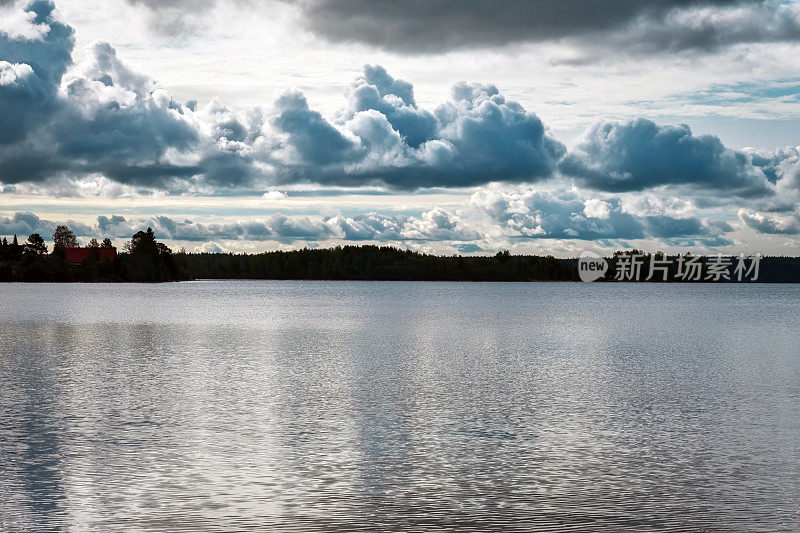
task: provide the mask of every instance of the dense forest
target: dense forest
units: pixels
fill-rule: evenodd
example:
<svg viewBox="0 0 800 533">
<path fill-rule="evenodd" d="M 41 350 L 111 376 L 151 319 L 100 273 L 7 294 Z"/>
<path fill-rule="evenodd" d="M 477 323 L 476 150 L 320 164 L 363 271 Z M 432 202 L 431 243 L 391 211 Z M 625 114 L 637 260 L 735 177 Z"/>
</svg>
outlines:
<svg viewBox="0 0 800 533">
<path fill-rule="evenodd" d="M 304 279 L 457 281 L 579 281 L 578 259 L 562 259 L 546 256 L 511 255 L 507 250 L 492 256 L 437 256 L 389 247 L 365 246 L 345 246 L 328 249 L 305 249 L 285 252 L 279 251 L 248 255 L 236 254 L 177 254 L 173 256 L 178 269 L 195 279 Z M 651 261 L 668 262 L 669 266 L 664 276 L 654 275 L 650 281 L 689 282 L 679 277 L 679 264 L 675 257 L 667 257 L 662 254 L 646 254 L 640 251 L 616 252 L 609 260 L 609 268 L 604 280 L 613 282 L 620 263 L 635 255 L 641 257 L 640 276 L 632 281 L 647 281 Z M 764 257 L 760 262 L 757 281 L 800 283 L 800 258 Z M 701 281 L 738 281 L 735 272 L 736 262 L 732 260 L 727 270 L 728 277 L 718 279 L 710 274 L 713 257 L 697 257 L 699 268 L 697 278 Z M 748 277 L 743 277 L 743 281 L 751 281 L 752 274 Z"/>
<path fill-rule="evenodd" d="M 74 281 L 151 282 L 202 279 L 281 279 L 467 281 L 579 281 L 578 259 L 561 259 L 550 256 L 512 255 L 506 251 L 490 256 L 435 256 L 392 247 L 364 246 L 338 246 L 334 248 L 267 252 L 259 254 L 175 253 L 163 243 L 157 241 L 152 229 L 136 232 L 120 253 L 106 254 L 100 250 L 113 247 L 107 238 L 102 243 L 92 238 L 78 264 L 67 259 L 78 246 L 77 239 L 66 226 L 59 226 L 53 236 L 53 249 L 51 253 L 41 235 L 31 234 L 24 243 L 19 243 L 16 236 L 0 240 L 0 281 Z M 616 272 L 633 256 L 639 257 L 641 274 L 634 279 L 620 277 L 624 281 L 647 281 L 651 266 L 667 264 L 663 269 L 663 276 L 650 276 L 652 281 L 688 281 L 680 276 L 681 265 L 672 257 L 633 250 L 616 253 L 608 259 L 609 269 L 602 281 L 614 281 Z M 757 282 L 800 282 L 800 257 L 765 257 L 760 260 Z M 697 256 L 698 276 L 690 281 L 737 281 L 733 259 L 727 270 L 728 275 L 721 279 L 710 276 L 713 258 Z"/>
</svg>

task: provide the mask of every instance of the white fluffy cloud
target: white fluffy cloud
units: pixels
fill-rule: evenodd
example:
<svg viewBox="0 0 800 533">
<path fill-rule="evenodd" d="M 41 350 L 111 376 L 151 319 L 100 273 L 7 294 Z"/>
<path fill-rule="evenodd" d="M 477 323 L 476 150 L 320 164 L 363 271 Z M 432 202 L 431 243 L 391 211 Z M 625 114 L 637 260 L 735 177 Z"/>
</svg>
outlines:
<svg viewBox="0 0 800 533">
<path fill-rule="evenodd" d="M 595 198 L 585 200 L 583 213 L 589 218 L 606 219 L 610 217 L 611 203 Z"/>
<path fill-rule="evenodd" d="M 754 165 L 747 154 L 726 148 L 718 138 L 710 135 L 694 136 L 687 125 L 663 126 L 643 118 L 638 118 L 628 122 L 604 122 L 595 124 L 581 138 L 576 148 L 559 164 L 562 172 L 590 188 L 615 192 L 638 191 L 663 186 L 682 186 L 694 189 L 719 191 L 727 196 L 762 197 L 771 195 L 775 192 L 762 170 Z"/>
<path fill-rule="evenodd" d="M 473 205 L 502 227 L 509 236 L 526 239 L 566 239 L 620 241 L 653 238 L 668 242 L 677 239 L 692 239 L 701 242 L 717 239 L 722 242 L 721 235 L 733 230 L 727 223 L 716 221 L 710 221 L 693 216 L 677 217 L 664 214 L 634 215 L 623 210 L 621 199 L 615 198 L 603 200 L 595 198 L 583 199 L 571 191 L 552 193 L 533 189 L 510 191 L 484 189 L 475 193 L 471 200 Z"/>
</svg>

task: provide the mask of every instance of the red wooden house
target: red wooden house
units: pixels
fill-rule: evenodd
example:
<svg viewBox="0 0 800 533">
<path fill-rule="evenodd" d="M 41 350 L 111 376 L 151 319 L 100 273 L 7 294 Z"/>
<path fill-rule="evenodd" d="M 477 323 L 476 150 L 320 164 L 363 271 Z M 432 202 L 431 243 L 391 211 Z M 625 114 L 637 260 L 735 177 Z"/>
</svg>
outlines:
<svg viewBox="0 0 800 533">
<path fill-rule="evenodd" d="M 79 267 L 84 260 L 88 260 L 97 262 L 106 261 L 114 261 L 117 255 L 115 247 L 105 248 L 93 248 L 78 247 L 74 248 L 65 248 L 66 259 L 69 267 Z"/>
</svg>

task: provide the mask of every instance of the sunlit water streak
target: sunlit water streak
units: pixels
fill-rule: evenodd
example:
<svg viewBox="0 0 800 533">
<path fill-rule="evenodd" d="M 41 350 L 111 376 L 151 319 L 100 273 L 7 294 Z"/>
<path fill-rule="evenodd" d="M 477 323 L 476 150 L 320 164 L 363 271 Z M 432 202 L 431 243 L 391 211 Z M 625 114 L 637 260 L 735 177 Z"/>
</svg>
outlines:
<svg viewBox="0 0 800 533">
<path fill-rule="evenodd" d="M 156 285 L 0 285 L 0 530 L 299 530 L 651 530 L 798 531 L 800 523 L 800 286 L 283 282 L 198 282 Z"/>
</svg>

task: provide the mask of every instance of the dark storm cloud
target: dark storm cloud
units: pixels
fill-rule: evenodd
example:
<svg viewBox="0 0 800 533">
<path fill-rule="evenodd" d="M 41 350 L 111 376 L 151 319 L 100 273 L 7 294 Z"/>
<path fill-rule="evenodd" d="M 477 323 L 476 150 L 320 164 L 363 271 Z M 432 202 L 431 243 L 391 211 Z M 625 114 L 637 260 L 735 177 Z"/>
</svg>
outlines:
<svg viewBox="0 0 800 533">
<path fill-rule="evenodd" d="M 800 36 L 799 10 L 797 5 L 779 0 L 620 0 L 603 2 L 595 0 L 508 0 L 501 2 L 482 0 L 467 2 L 460 0 L 413 0 L 406 2 L 387 0 L 282 0 L 299 7 L 300 23 L 319 36 L 334 42 L 359 42 L 401 53 L 440 53 L 455 49 L 499 46 L 522 42 L 562 41 L 585 52 L 569 61 L 589 61 L 612 52 L 628 54 L 672 52 L 686 50 L 710 50 L 727 45 L 799 40 Z M 203 13 L 219 4 L 238 7 L 250 15 L 260 6 L 269 6 L 270 2 L 255 3 L 246 0 L 127 0 L 130 4 L 149 8 L 151 27 L 166 35 L 180 35 L 200 31 L 204 26 Z"/>
<path fill-rule="evenodd" d="M 712 236 L 733 231 L 733 228 L 727 223 L 720 221 L 707 222 L 696 217 L 678 218 L 665 215 L 655 215 L 651 216 L 643 217 L 649 235 L 660 238 L 671 239 L 682 237 L 701 236 Z"/>
<path fill-rule="evenodd" d="M 37 233 L 46 237 L 54 231 L 55 227 L 50 221 L 43 220 L 33 213 L 23 212 L 18 212 L 9 217 L 0 217 L 0 235 L 18 235 L 21 241 L 30 234 Z"/>
<path fill-rule="evenodd" d="M 316 111 L 310 110 L 301 92 L 289 91 L 278 97 L 266 119 L 274 134 L 269 162 L 276 168 L 277 180 L 282 183 L 307 182 L 345 186 L 373 184 L 408 190 L 425 187 L 466 187 L 494 181 L 533 181 L 551 177 L 566 149 L 549 135 L 541 120 L 517 103 L 506 99 L 495 86 L 460 83 L 454 87 L 451 100 L 431 112 L 418 108 L 413 96 L 413 87 L 407 82 L 393 78 L 381 66 L 365 66 L 363 75 L 354 82 L 347 94 L 347 105 L 335 123 L 330 123 Z"/>
<path fill-rule="evenodd" d="M 459 0 L 413 0 L 407 3 L 388 0 L 300 0 L 306 25 L 314 32 L 330 40 L 343 42 L 358 41 L 401 53 L 440 52 L 452 49 L 502 45 L 518 42 L 536 42 L 562 39 L 592 48 L 604 43 L 625 50 L 680 50 L 712 47 L 727 44 L 795 39 L 800 38 L 800 28 L 793 8 L 775 0 L 627 0 L 607 1 L 585 0 L 540 1 L 520 0 L 466 2 Z"/>
<path fill-rule="evenodd" d="M 773 152 L 769 152 L 752 150 L 750 154 L 753 164 L 762 170 L 767 178 L 772 183 L 776 183 L 780 177 L 780 169 L 781 165 L 788 155 L 781 150 Z"/>
<path fill-rule="evenodd" d="M 717 137 L 709 135 L 694 136 L 687 125 L 659 125 L 642 117 L 628 122 L 607 122 L 594 125 L 584 135 L 577 146 L 561 162 L 559 168 L 563 174 L 576 178 L 581 184 L 594 189 L 613 192 L 639 191 L 662 186 L 684 186 L 699 190 L 720 190 L 727 196 L 758 198 L 772 195 L 775 191 L 762 171 L 754 166 L 749 155 L 726 148 Z"/>
<path fill-rule="evenodd" d="M 110 227 L 114 226 L 118 226 L 126 221 L 125 217 L 120 216 L 116 215 L 112 215 L 111 217 L 103 216 L 97 216 L 97 224 L 100 229 L 105 231 Z"/>
<path fill-rule="evenodd" d="M 712 51 L 721 47 L 745 43 L 762 43 L 796 41 L 800 40 L 800 5 L 779 0 L 763 0 L 765 1 L 738 2 L 727 9 L 704 8 L 686 12 L 676 11 L 660 20 L 648 21 L 640 19 L 625 30 L 608 35 L 605 40 L 606 46 L 625 50 L 629 53 L 679 52 L 685 50 Z"/>
</svg>

